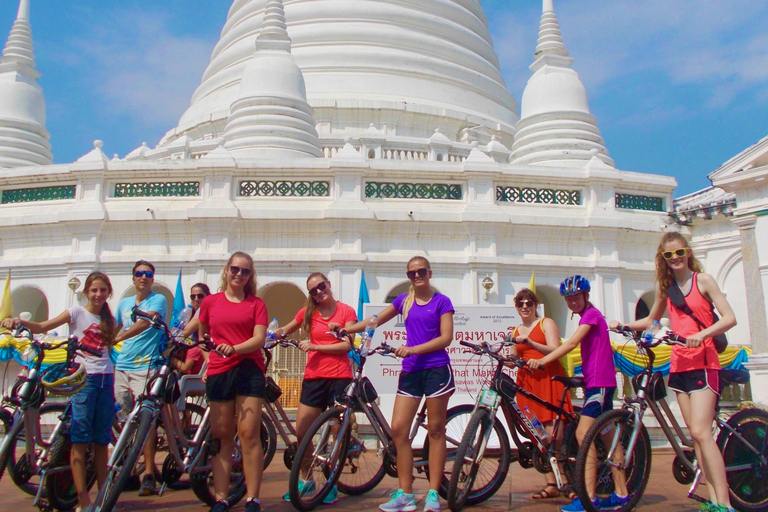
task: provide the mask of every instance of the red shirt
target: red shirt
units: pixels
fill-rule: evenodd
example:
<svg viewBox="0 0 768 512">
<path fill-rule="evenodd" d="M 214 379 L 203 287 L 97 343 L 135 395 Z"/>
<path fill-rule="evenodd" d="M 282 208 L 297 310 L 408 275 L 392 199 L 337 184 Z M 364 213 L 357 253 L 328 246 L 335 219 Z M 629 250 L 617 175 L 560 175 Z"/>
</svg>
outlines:
<svg viewBox="0 0 768 512">
<path fill-rule="evenodd" d="M 193 365 L 188 372 L 185 373 L 188 375 L 195 375 L 199 374 L 205 362 L 205 360 L 201 350 L 199 346 L 197 346 L 187 350 L 186 354 L 185 361 L 194 361 Z"/>
<path fill-rule="evenodd" d="M 241 303 L 234 303 L 227 299 L 224 291 L 206 297 L 201 304 L 199 318 L 202 323 L 208 325 L 211 339 L 216 344 L 238 345 L 253 337 L 253 330 L 256 325 L 268 325 L 268 315 L 266 307 L 262 299 L 249 295 Z M 207 374 L 210 376 L 226 372 L 232 369 L 245 359 L 252 359 L 263 372 L 265 368 L 265 364 L 261 349 L 247 354 L 234 354 L 225 358 L 215 352 L 210 352 Z"/>
<path fill-rule="evenodd" d="M 673 345 L 671 350 L 670 373 L 676 373 L 704 369 L 720 370 L 721 368 L 717 351 L 711 338 L 705 338 L 703 344 L 696 348 L 689 348 L 678 345 Z M 693 273 L 691 289 L 685 297 L 685 301 L 697 318 L 707 326 L 711 326 L 714 322 L 712 311 L 712 305 L 700 292 L 698 286 L 697 273 Z M 691 316 L 677 309 L 672 303 L 671 299 L 667 298 L 667 304 L 670 320 L 670 327 L 677 334 L 684 337 L 699 333 L 702 329 Z"/>
<path fill-rule="evenodd" d="M 333 354 L 322 353 L 317 351 L 309 351 L 307 357 L 307 363 L 304 374 L 304 379 L 325 378 L 352 378 L 353 376 L 349 359 L 347 353 Z M 340 342 L 334 336 L 328 333 L 328 324 L 332 322 L 344 326 L 350 321 L 357 322 L 357 317 L 353 308 L 341 302 L 337 302 L 336 311 L 328 318 L 323 318 L 317 310 L 313 313 L 310 332 L 310 342 L 316 345 L 332 345 Z M 305 307 L 296 314 L 295 319 L 300 325 L 303 321 Z"/>
</svg>

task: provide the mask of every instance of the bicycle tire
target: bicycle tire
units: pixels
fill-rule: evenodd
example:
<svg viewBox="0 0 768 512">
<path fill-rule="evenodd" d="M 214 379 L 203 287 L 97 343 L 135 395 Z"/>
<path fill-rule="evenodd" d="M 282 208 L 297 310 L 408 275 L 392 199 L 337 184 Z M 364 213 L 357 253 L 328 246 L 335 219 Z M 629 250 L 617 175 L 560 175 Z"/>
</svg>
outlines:
<svg viewBox="0 0 768 512">
<path fill-rule="evenodd" d="M 367 439 L 359 433 L 362 420 L 367 418 L 363 412 L 350 409 L 347 414 L 352 414 L 357 427 L 352 427 L 343 467 L 337 483 L 338 490 L 348 495 L 361 495 L 375 488 L 385 476 L 384 458 L 379 456 L 380 440 L 374 435 Z"/>
<path fill-rule="evenodd" d="M 732 507 L 743 512 L 752 511 L 765 511 L 768 507 L 768 465 L 759 459 L 768 460 L 768 412 L 760 409 L 745 409 L 731 416 L 727 423 L 749 443 L 759 451 L 759 455 L 755 453 L 736 436 L 726 429 L 721 429 L 716 442 L 722 453 L 726 468 L 726 474 Z"/>
<path fill-rule="evenodd" d="M 313 422 L 298 447 L 296 458 L 290 473 L 289 482 L 289 494 L 291 502 L 295 508 L 301 512 L 308 512 L 320 505 L 333 486 L 337 484 L 343 465 L 343 459 L 342 454 L 346 454 L 350 435 L 349 430 L 342 432 L 338 429 L 343 423 L 347 408 L 336 407 L 325 411 Z M 304 487 L 303 491 L 299 493 L 299 481 L 301 476 L 302 468 L 306 468 L 308 480 L 312 482 L 311 491 L 308 486 Z M 323 481 L 322 485 L 317 486 L 317 480 Z M 306 455 L 309 463 L 303 464 Z"/>
<path fill-rule="evenodd" d="M 563 430 L 564 434 L 558 457 L 558 461 L 562 463 L 565 475 L 569 485 L 576 480 L 576 468 L 579 449 L 579 445 L 576 436 L 576 430 L 578 426 L 579 417 L 572 421 L 567 421 Z"/>
<path fill-rule="evenodd" d="M 191 488 L 198 499 L 207 505 L 212 507 L 216 502 L 213 486 L 213 482 L 210 458 L 215 454 L 212 445 L 212 436 L 210 430 L 210 426 L 206 426 L 207 430 L 205 437 L 206 441 L 206 452 L 203 459 L 199 464 L 202 467 L 208 467 L 207 471 L 194 472 L 190 479 Z M 232 463 L 232 472 L 230 476 L 230 486 L 227 500 L 231 508 L 245 497 L 246 491 L 245 477 L 243 473 L 242 460 L 242 455 L 237 434 L 233 440 Z"/>
<path fill-rule="evenodd" d="M 492 426 L 492 420 L 488 410 L 479 407 L 473 415 L 461 441 L 454 460 L 450 484 L 448 491 L 448 506 L 452 511 L 457 512 L 462 510 L 474 483 L 482 459 L 480 452 L 486 435 L 490 435 L 490 430 Z"/>
<path fill-rule="evenodd" d="M 0 439 L 0 444 L 10 432 L 13 422 L 13 415 L 5 409 L 0 409 L 0 428 L 2 428 Z M 9 457 L 8 456 L 8 451 L 0 454 L 0 480 L 1 480 L 6 468 Z"/>
<path fill-rule="evenodd" d="M 7 463 L 7 471 L 16 486 L 24 492 L 33 496 L 37 494 L 39 487 L 39 480 L 32 481 L 32 478 L 38 475 L 32 472 L 28 463 L 26 462 L 25 433 L 23 423 L 21 428 L 12 441 L 9 448 Z M 39 409 L 41 423 L 41 435 L 43 439 L 47 439 L 51 432 L 44 430 L 42 424 L 47 423 L 44 419 L 44 415 L 51 415 L 50 420 L 53 425 L 53 429 L 58 423 L 58 416 L 64 413 L 67 406 L 65 403 L 43 403 Z M 22 451 L 17 458 L 17 450 Z M 21 448 L 17 447 L 21 442 Z M 55 423 L 53 416 L 56 417 Z"/>
<path fill-rule="evenodd" d="M 512 459 L 510 442 L 506 430 L 497 417 L 493 425 L 494 431 L 489 441 L 490 449 L 486 448 L 486 454 L 481 463 L 475 483 L 466 500 L 466 505 L 476 505 L 485 501 L 494 495 L 503 484 L 507 476 Z M 446 462 L 443 476 L 438 492 L 441 497 L 447 500 L 454 459 L 464 433 L 471 420 L 474 404 L 462 404 L 448 409 L 446 416 Z M 425 437 L 423 455 L 429 453 L 429 438 Z M 425 466 L 426 477 L 429 478 L 429 467 Z"/>
<path fill-rule="evenodd" d="M 575 472 L 576 480 L 575 490 L 587 512 L 599 512 L 600 508 L 590 500 L 586 480 L 586 466 L 590 461 L 588 446 L 595 445 L 597 452 L 597 468 L 596 485 L 598 498 L 607 498 L 614 489 L 611 467 L 605 460 L 607 453 L 600 434 L 606 429 L 614 428 L 614 437 L 619 434 L 622 447 L 626 451 L 634 424 L 634 412 L 626 409 L 618 409 L 609 411 L 600 416 L 590 428 L 586 434 L 580 449 Z M 632 464 L 625 470 L 629 500 L 623 505 L 610 509 L 615 512 L 628 512 L 634 509 L 641 498 L 649 480 L 652 456 L 650 438 L 646 428 L 641 422 L 639 426 L 640 430 L 633 454 Z"/>
<path fill-rule="evenodd" d="M 260 434 L 264 458 L 263 468 L 264 466 L 265 471 L 272 461 L 276 452 L 277 444 L 277 436 L 275 427 L 271 418 L 267 414 L 262 414 L 262 418 L 260 428 Z"/>
<path fill-rule="evenodd" d="M 50 506 L 57 510 L 68 511 L 74 508 L 77 504 L 77 494 L 71 469 L 67 471 L 57 472 L 46 477 L 45 488 L 46 495 Z M 51 447 L 50 455 L 49 468 L 70 467 L 70 461 L 72 444 L 69 435 L 60 435 Z M 93 462 L 94 455 L 93 446 L 89 446 L 86 453 L 86 481 L 87 489 L 91 489 L 96 480 L 96 474 Z"/>
<path fill-rule="evenodd" d="M 134 432 L 129 431 L 130 441 L 125 446 L 125 456 L 115 460 L 122 461 L 121 467 L 112 468 L 108 473 L 107 480 L 97 496 L 97 504 L 102 503 L 96 508 L 101 512 L 111 512 L 115 505 L 126 484 L 130 479 L 135 465 L 142 452 L 150 431 L 154 423 L 153 412 L 147 408 L 142 408 L 134 419 L 136 423 Z M 134 427 L 126 425 L 123 430 Z"/>
</svg>

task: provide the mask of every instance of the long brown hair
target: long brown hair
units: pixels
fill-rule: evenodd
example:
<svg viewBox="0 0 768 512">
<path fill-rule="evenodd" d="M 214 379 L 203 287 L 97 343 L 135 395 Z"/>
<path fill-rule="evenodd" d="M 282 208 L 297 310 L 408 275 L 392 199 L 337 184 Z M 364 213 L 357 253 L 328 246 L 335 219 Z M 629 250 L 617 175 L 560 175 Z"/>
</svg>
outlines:
<svg viewBox="0 0 768 512">
<path fill-rule="evenodd" d="M 412 283 L 409 288 L 408 294 L 406 298 L 403 303 L 403 308 L 402 313 L 404 322 L 407 318 L 408 314 L 415 300 L 415 289 Z M 430 263 L 425 257 L 421 256 L 413 256 L 408 262 L 406 268 L 408 269 L 411 263 L 415 261 L 421 261 L 425 264 L 427 269 L 431 269 Z"/>
<path fill-rule="evenodd" d="M 309 293 L 305 302 L 305 311 L 302 322 L 301 327 L 308 336 L 311 332 L 311 323 L 312 317 L 317 308 L 314 298 Z M 312 278 L 320 276 L 326 283 L 328 279 L 322 272 L 315 272 L 310 274 L 306 282 L 308 283 Z"/>
<path fill-rule="evenodd" d="M 250 274 L 244 288 L 246 296 L 251 295 L 255 296 L 257 291 L 256 278 L 253 259 L 249 254 L 241 251 L 237 251 L 230 256 L 222 271 L 219 290 L 220 291 L 226 291 L 228 286 L 227 274 L 233 260 L 238 257 L 246 259 L 249 263 Z"/>
<path fill-rule="evenodd" d="M 678 241 L 684 244 L 684 247 L 689 247 L 688 268 L 694 272 L 703 272 L 703 267 L 696 258 L 686 239 L 680 233 L 674 232 L 668 232 L 663 235 L 659 244 L 655 257 L 656 271 L 656 275 L 660 288 L 661 299 L 666 299 L 668 295 L 666 290 L 675 283 L 675 276 L 662 254 L 665 245 L 670 242 L 674 241 Z"/>
<path fill-rule="evenodd" d="M 116 321 L 107 302 L 105 301 L 99 313 L 100 319 L 100 332 L 103 343 L 109 347 L 113 346 L 116 334 Z M 84 290 L 86 293 L 92 285 L 94 281 L 100 280 L 107 286 L 110 298 L 113 292 L 113 288 L 107 275 L 101 272 L 96 271 L 89 274 L 85 281 Z"/>
</svg>

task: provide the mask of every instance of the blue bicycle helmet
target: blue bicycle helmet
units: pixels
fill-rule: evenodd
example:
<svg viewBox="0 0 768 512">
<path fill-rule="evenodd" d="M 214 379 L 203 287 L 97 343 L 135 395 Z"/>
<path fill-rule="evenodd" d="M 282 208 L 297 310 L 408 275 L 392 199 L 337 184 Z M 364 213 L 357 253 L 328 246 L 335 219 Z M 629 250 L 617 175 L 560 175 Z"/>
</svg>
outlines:
<svg viewBox="0 0 768 512">
<path fill-rule="evenodd" d="M 591 288 L 589 281 L 585 278 L 579 275 L 574 275 L 565 279 L 560 285 L 559 292 L 564 297 L 576 295 L 585 292 L 589 292 Z"/>
</svg>

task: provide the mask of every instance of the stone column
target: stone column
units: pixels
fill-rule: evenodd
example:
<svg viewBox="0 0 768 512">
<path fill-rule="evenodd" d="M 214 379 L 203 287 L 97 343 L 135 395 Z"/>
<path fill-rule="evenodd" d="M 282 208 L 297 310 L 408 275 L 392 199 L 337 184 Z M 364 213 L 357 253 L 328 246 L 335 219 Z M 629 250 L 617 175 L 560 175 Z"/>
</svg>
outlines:
<svg viewBox="0 0 768 512">
<path fill-rule="evenodd" d="M 742 263 L 746 286 L 750 335 L 753 351 L 750 361 L 744 365 L 750 370 L 751 385 L 754 402 L 768 403 L 768 323 L 766 319 L 765 302 L 756 238 L 755 227 L 757 220 L 756 216 L 750 215 L 733 219 L 732 222 L 739 228 L 742 250 Z"/>
</svg>

